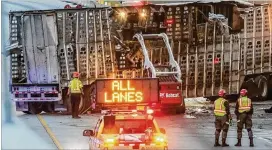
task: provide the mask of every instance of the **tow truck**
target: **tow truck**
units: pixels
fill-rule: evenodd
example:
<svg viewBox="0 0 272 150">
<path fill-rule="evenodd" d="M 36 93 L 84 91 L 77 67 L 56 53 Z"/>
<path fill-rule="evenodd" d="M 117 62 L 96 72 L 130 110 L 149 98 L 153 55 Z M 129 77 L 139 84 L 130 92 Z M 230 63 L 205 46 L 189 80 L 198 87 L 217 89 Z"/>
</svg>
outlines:
<svg viewBox="0 0 272 150">
<path fill-rule="evenodd" d="M 152 109 L 148 109 L 145 106 L 145 110 L 120 110 L 116 111 L 112 110 L 108 110 L 102 111 L 103 115 L 98 121 L 94 129 L 95 130 L 84 130 L 82 135 L 90 138 L 89 143 L 89 149 L 98 149 L 102 150 L 107 149 L 107 150 L 114 149 L 157 149 L 168 150 L 168 143 L 166 135 L 166 132 L 164 128 L 160 128 L 155 119 L 152 115 L 153 111 Z"/>
</svg>

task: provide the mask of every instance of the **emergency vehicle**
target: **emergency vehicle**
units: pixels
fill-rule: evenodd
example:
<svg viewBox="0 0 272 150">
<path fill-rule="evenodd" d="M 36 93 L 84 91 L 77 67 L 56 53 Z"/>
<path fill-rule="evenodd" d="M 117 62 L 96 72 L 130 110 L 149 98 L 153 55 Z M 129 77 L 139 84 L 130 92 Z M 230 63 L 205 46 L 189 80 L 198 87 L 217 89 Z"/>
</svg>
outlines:
<svg viewBox="0 0 272 150">
<path fill-rule="evenodd" d="M 145 109 L 144 111 L 130 110 L 115 111 L 111 110 L 107 110 L 103 111 L 104 115 L 99 119 L 94 129 L 95 130 L 83 130 L 83 136 L 89 137 L 89 148 L 93 150 L 103 150 L 108 149 L 106 150 L 115 149 L 148 149 L 152 150 L 155 149 L 168 150 L 168 141 L 166 136 L 166 132 L 164 128 L 160 128 L 155 119 L 152 115 L 153 111 L 152 109 Z"/>
</svg>

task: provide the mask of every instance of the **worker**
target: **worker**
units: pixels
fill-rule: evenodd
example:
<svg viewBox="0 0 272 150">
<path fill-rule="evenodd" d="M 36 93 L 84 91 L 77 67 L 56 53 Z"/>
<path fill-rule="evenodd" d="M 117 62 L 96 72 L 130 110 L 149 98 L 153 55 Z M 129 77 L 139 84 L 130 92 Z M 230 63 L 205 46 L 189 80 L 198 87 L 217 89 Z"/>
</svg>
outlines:
<svg viewBox="0 0 272 150">
<path fill-rule="evenodd" d="M 81 75 L 77 72 L 74 72 L 73 75 L 73 79 L 70 81 L 69 86 L 68 93 L 66 94 L 70 95 L 72 110 L 72 118 L 82 118 L 80 117 L 79 116 L 79 106 L 81 98 L 81 95 L 85 94 L 83 92 L 83 88 L 82 90 L 83 86 L 82 83 L 79 79 L 79 75 Z"/>
<path fill-rule="evenodd" d="M 227 134 L 229 126 L 229 120 L 232 120 L 230 113 L 229 104 L 228 100 L 225 99 L 226 92 L 224 89 L 220 89 L 222 90 L 219 90 L 218 95 L 220 96 L 214 103 L 215 124 L 215 129 L 216 127 L 215 134 L 215 142 L 214 146 L 217 147 L 217 146 L 221 146 L 219 143 L 219 139 L 221 130 L 223 130 L 222 135 L 222 147 L 230 146 L 226 143 Z"/>
<path fill-rule="evenodd" d="M 237 101 L 236 104 L 235 113 L 237 117 L 237 137 L 238 141 L 236 145 L 235 143 L 235 146 L 241 146 L 242 130 L 245 123 L 245 128 L 247 129 L 249 138 L 250 140 L 250 147 L 252 147 L 254 146 L 253 141 L 253 133 L 251 127 L 252 129 L 252 122 L 253 106 L 250 98 L 247 97 L 247 90 L 245 89 L 241 89 L 240 93 L 240 97 Z"/>
</svg>

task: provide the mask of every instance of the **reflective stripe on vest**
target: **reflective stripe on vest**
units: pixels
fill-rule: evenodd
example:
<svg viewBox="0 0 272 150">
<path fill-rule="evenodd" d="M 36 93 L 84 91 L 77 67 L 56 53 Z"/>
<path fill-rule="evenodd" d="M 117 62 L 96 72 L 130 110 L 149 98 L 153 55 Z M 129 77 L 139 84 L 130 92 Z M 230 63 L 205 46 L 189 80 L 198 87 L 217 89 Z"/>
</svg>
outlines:
<svg viewBox="0 0 272 150">
<path fill-rule="evenodd" d="M 250 99 L 246 97 L 243 97 L 238 99 L 239 103 L 239 112 L 241 113 L 250 111 L 251 105 L 251 99 Z"/>
<path fill-rule="evenodd" d="M 214 112 L 214 114 L 217 116 L 222 116 L 226 115 L 226 109 L 224 105 L 224 103 L 226 100 L 222 98 L 220 98 L 218 99 L 214 102 L 215 107 Z"/>
<path fill-rule="evenodd" d="M 73 79 L 70 84 L 71 84 L 71 93 L 81 93 L 80 87 L 81 83 L 80 84 L 81 81 L 77 79 Z"/>
</svg>

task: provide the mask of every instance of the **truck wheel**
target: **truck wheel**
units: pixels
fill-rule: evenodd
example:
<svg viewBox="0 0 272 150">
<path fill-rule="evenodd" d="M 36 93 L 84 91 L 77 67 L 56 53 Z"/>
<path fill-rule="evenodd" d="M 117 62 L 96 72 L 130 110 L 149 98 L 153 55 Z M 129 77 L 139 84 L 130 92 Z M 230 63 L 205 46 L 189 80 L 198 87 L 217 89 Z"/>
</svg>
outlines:
<svg viewBox="0 0 272 150">
<path fill-rule="evenodd" d="M 38 102 L 30 102 L 29 105 L 29 112 L 32 114 L 40 114 L 42 111 L 42 104 L 44 103 Z"/>
<path fill-rule="evenodd" d="M 183 102 L 183 105 L 176 108 L 176 114 L 182 114 L 180 113 L 184 114 L 185 112 L 185 104 Z"/>
<path fill-rule="evenodd" d="M 262 100 L 262 101 L 267 99 L 268 93 L 268 83 L 266 77 L 262 76 L 259 76 L 255 78 L 255 82 L 258 87 L 259 92 L 258 94 L 258 98 L 259 96 L 258 100 Z"/>
<path fill-rule="evenodd" d="M 32 114 L 28 111 L 21 111 L 26 114 Z"/>
<path fill-rule="evenodd" d="M 66 107 L 67 111 L 65 114 L 68 114 L 66 115 L 71 114 L 72 110 L 71 112 L 72 108 L 71 105 L 70 96 L 67 95 L 67 90 L 63 90 L 62 92 L 62 96 L 65 107 Z"/>
<path fill-rule="evenodd" d="M 55 113 L 54 102 L 46 102 L 43 106 L 43 110 L 47 113 L 54 113 L 54 111 Z"/>
<path fill-rule="evenodd" d="M 258 94 L 260 93 L 258 87 L 258 86 L 254 80 L 255 79 L 252 78 L 248 79 L 249 80 L 243 82 L 241 86 L 241 89 L 239 90 L 243 89 L 247 89 L 248 93 L 248 97 L 252 99 L 253 100 L 258 99 Z M 240 97 L 240 94 L 239 95 Z"/>
<path fill-rule="evenodd" d="M 91 96 L 92 88 L 90 86 L 86 86 L 83 90 L 84 90 L 84 95 L 83 95 L 80 103 L 79 110 L 80 114 L 83 114 L 87 112 L 87 111 L 91 111 L 91 105 L 92 107 L 91 103 L 92 105 L 91 100 Z"/>
<path fill-rule="evenodd" d="M 84 103 L 85 96 L 82 96 L 81 101 L 80 99 L 79 110 L 79 114 L 82 114 L 85 109 L 85 101 Z"/>
</svg>

